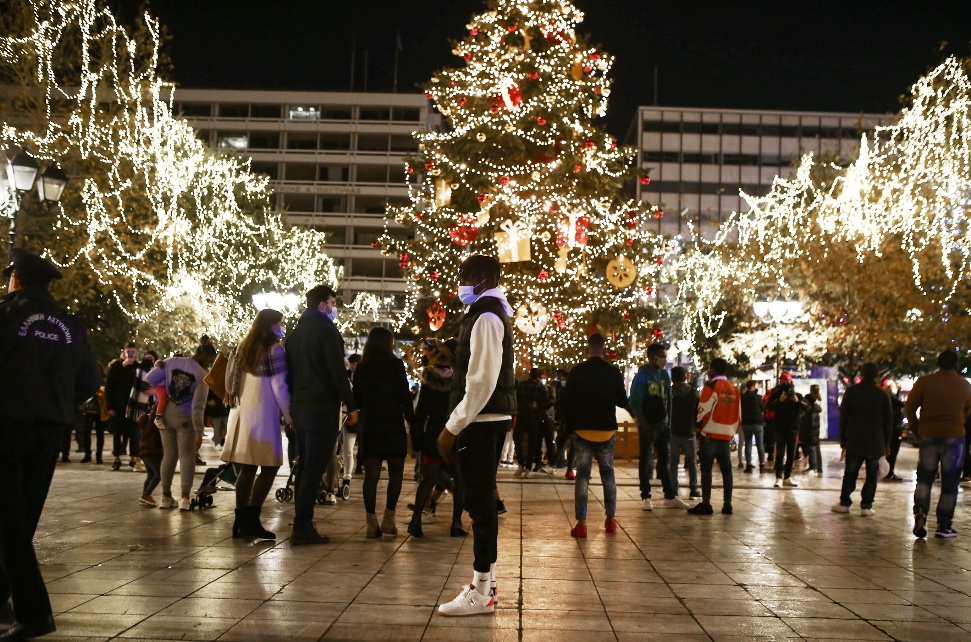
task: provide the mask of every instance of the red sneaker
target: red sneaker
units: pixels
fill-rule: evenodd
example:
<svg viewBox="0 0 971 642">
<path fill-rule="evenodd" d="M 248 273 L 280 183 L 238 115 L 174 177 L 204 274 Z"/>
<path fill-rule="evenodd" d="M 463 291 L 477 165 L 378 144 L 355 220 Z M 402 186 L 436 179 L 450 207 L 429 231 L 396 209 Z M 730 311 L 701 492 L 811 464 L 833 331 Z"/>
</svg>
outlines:
<svg viewBox="0 0 971 642">
<path fill-rule="evenodd" d="M 607 518 L 605 522 L 605 530 L 607 534 L 614 534 L 617 529 L 617 521 L 613 518 Z"/>
<path fill-rule="evenodd" d="M 565 475 L 566 479 L 573 480 L 575 480 L 576 476 L 576 475 L 573 469 L 568 469 Z"/>
<path fill-rule="evenodd" d="M 571 529 L 571 536 L 578 538 L 587 538 L 587 528 L 585 524 L 581 525 L 579 524 Z"/>
</svg>

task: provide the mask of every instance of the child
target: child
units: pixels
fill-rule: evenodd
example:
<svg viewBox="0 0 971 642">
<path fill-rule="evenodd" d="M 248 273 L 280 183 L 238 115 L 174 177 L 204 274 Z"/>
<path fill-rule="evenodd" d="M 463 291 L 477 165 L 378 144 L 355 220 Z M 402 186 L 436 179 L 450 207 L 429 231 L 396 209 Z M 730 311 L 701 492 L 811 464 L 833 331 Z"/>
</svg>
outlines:
<svg viewBox="0 0 971 642">
<path fill-rule="evenodd" d="M 145 466 L 146 472 L 146 477 L 143 487 L 143 492 L 139 500 L 140 505 L 151 507 L 157 507 L 157 502 L 151 494 L 158 485 L 161 479 L 160 470 L 163 453 L 163 448 L 159 429 L 156 424 L 156 408 L 151 408 L 149 412 L 139 418 L 140 436 L 140 457 Z M 164 396 L 160 396 L 160 407 Z M 159 412 L 159 420 L 161 416 Z"/>
</svg>

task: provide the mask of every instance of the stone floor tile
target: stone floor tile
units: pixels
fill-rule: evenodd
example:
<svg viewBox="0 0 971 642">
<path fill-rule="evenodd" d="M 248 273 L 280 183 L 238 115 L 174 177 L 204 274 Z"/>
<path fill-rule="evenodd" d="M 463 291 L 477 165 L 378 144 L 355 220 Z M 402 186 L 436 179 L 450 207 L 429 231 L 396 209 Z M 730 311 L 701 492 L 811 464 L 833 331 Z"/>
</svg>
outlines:
<svg viewBox="0 0 971 642">
<path fill-rule="evenodd" d="M 805 638 L 814 640 L 820 638 L 854 640 L 887 640 L 892 639 L 880 630 L 869 623 L 861 620 L 824 619 L 820 618 L 792 618 L 787 617 L 781 619 L 797 633 Z"/>
<path fill-rule="evenodd" d="M 418 607 L 403 605 L 385 605 L 378 609 L 372 604 L 361 604 L 355 603 L 348 606 L 338 618 L 334 624 L 355 624 L 360 625 L 365 624 L 369 627 L 383 625 L 403 625 L 426 626 L 434 611 L 433 606 L 423 607 Z"/>
<path fill-rule="evenodd" d="M 302 642 L 316 641 L 322 637 L 330 626 L 332 621 L 305 620 L 301 619 L 289 620 L 275 620 L 270 623 L 266 620 L 247 618 L 240 621 L 218 638 L 222 642 L 287 642 L 291 641 Z"/>
<path fill-rule="evenodd" d="M 969 634 L 967 630 L 946 622 L 918 622 L 896 621 L 872 621 L 871 624 L 889 635 L 892 639 L 904 642 L 939 642 L 943 640 L 953 640 L 968 639 Z"/>
<path fill-rule="evenodd" d="M 602 631 L 610 629 L 610 622 L 605 611 L 598 611 L 567 612 L 552 610 L 524 610 L 522 616 L 523 631 L 551 630 L 566 631 Z"/>
<path fill-rule="evenodd" d="M 166 615 L 154 615 L 140 622 L 118 635 L 121 638 L 152 639 L 216 640 L 238 622 L 237 618 L 192 617 L 185 617 Z"/>
<path fill-rule="evenodd" d="M 684 600 L 684 605 L 692 615 L 728 615 L 761 617 L 774 615 L 766 607 L 754 599 L 746 600 L 736 600 L 705 598 L 689 598 Z"/>
<path fill-rule="evenodd" d="M 227 618 L 239 620 L 247 616 L 262 604 L 262 600 L 237 598 L 219 599 L 200 597 L 197 593 L 159 611 L 159 615 L 166 616 L 205 618 Z"/>
<path fill-rule="evenodd" d="M 775 615 L 781 617 L 806 617 L 844 619 L 856 619 L 858 615 L 839 604 L 830 601 L 822 595 L 816 600 L 790 600 L 781 594 L 778 599 L 763 599 L 759 601 Z M 897 606 L 893 608 L 905 608 Z"/>
<path fill-rule="evenodd" d="M 373 642 L 408 642 L 421 640 L 426 629 L 424 625 L 400 625 L 378 624 L 370 626 L 364 629 L 358 624 L 350 624 L 334 623 L 320 640 L 359 640 Z"/>
<path fill-rule="evenodd" d="M 142 615 L 78 613 L 69 612 L 59 615 L 55 619 L 58 635 L 69 639 L 88 638 L 98 638 L 103 639 L 121 634 L 146 618 Z M 43 639 L 51 639 L 49 635 Z M 174 637 L 180 638 L 181 634 Z"/>
<path fill-rule="evenodd" d="M 714 637 L 723 635 L 761 637 L 792 636 L 794 631 L 779 618 L 771 617 L 764 617 L 709 615 L 697 615 L 696 619 L 705 632 Z"/>
<path fill-rule="evenodd" d="M 178 597 L 143 597 L 110 595 L 108 596 L 99 596 L 85 602 L 71 609 L 71 613 L 107 614 L 116 615 L 135 615 L 148 616 L 159 612 L 178 600 Z"/>
<path fill-rule="evenodd" d="M 687 635 L 702 635 L 704 632 L 695 618 L 689 615 L 657 614 L 644 615 L 631 613 L 626 615 L 612 615 L 610 619 L 613 630 L 619 633 L 637 633 L 643 635 L 667 636 L 669 637 Z"/>
</svg>

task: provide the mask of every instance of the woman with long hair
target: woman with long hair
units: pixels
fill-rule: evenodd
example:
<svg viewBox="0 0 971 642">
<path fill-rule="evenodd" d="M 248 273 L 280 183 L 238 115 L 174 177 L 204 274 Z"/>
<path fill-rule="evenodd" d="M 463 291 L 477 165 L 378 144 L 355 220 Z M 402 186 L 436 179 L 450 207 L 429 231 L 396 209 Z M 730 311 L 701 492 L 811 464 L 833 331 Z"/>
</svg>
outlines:
<svg viewBox="0 0 971 642">
<path fill-rule="evenodd" d="M 408 527 L 408 533 L 415 537 L 423 537 L 421 517 L 425 505 L 443 474 L 450 476 L 455 481 L 453 489 L 453 510 L 450 534 L 457 537 L 466 536 L 467 532 L 463 529 L 461 518 L 464 507 L 464 497 L 462 486 L 457 477 L 458 471 L 454 463 L 446 462 L 437 450 L 437 440 L 449 417 L 449 403 L 452 380 L 452 368 L 457 342 L 454 338 L 443 342 L 436 339 L 429 339 L 422 342 L 421 346 L 423 369 L 414 422 L 411 427 L 412 446 L 415 451 L 421 451 L 425 473 L 417 489 L 414 512 Z"/>
<path fill-rule="evenodd" d="M 382 327 L 374 327 L 370 332 L 364 347 L 361 361 L 354 374 L 354 392 L 356 403 L 361 412 L 359 436 L 359 456 L 364 468 L 363 496 L 367 517 L 367 538 L 378 538 L 383 534 L 396 535 L 395 510 L 402 486 L 404 465 L 407 449 L 407 437 L 405 421 L 411 422 L 415 416 L 404 363 L 394 355 L 393 333 Z M 376 494 L 382 462 L 386 460 L 389 478 L 384 516 L 379 526 L 376 513 Z"/>
<path fill-rule="evenodd" d="M 265 308 L 258 313 L 247 335 L 230 356 L 226 374 L 226 387 L 230 409 L 225 444 L 221 456 L 223 461 L 239 464 L 240 469 L 236 482 L 236 518 L 233 525 L 233 537 L 255 536 L 261 539 L 275 539 L 275 533 L 266 530 L 260 523 L 260 512 L 283 460 L 280 414 L 290 424 L 290 393 L 286 381 L 287 370 L 285 352 L 280 342 L 284 334 L 282 312 Z"/>
</svg>

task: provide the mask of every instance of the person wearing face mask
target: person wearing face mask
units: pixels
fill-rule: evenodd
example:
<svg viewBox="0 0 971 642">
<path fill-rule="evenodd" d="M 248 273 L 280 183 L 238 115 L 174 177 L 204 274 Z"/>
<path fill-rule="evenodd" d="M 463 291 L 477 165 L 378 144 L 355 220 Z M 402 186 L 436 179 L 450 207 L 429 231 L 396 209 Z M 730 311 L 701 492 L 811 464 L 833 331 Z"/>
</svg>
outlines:
<svg viewBox="0 0 971 642">
<path fill-rule="evenodd" d="M 466 508 L 472 520 L 473 544 L 473 580 L 455 599 L 439 606 L 438 613 L 447 617 L 494 613 L 497 597 L 495 565 L 497 561 L 499 513 L 495 491 L 500 442 L 504 436 L 517 407 L 512 325 L 509 320 L 513 312 L 500 288 L 501 265 L 494 257 L 473 254 L 459 266 L 459 296 L 462 303 L 469 306 L 460 327 L 453 371 L 449 418 L 437 441 L 439 455 L 448 462 L 457 459 L 460 481 L 464 491 Z"/>
<path fill-rule="evenodd" d="M 323 473 L 334 452 L 339 429 L 341 403 L 347 407 L 347 425 L 352 426 L 358 422 L 358 412 L 344 363 L 344 342 L 334 322 L 336 318 L 336 293 L 327 285 L 318 285 L 308 291 L 306 297 L 307 307 L 286 340 L 287 381 L 291 395 L 291 415 L 297 440 L 299 463 L 296 475 L 293 528 L 290 540 L 291 545 L 325 544 L 330 540 L 317 532 L 313 519 L 315 506 Z"/>
<path fill-rule="evenodd" d="M 280 342 L 284 335 L 283 313 L 265 308 L 258 313 L 247 335 L 231 354 L 226 372 L 226 385 L 230 406 L 225 445 L 221 455 L 221 460 L 241 465 L 236 482 L 236 517 L 232 530 L 233 538 L 251 536 L 263 539 L 275 539 L 275 534 L 265 529 L 260 522 L 261 509 L 283 460 L 282 437 L 280 427 L 280 415 L 290 424 L 290 392 L 286 381 L 287 365 L 285 351 Z"/>
<path fill-rule="evenodd" d="M 649 346 L 647 352 L 647 363 L 641 366 L 635 376 L 631 386 L 629 397 L 630 406 L 634 413 L 639 435 L 639 484 L 643 511 L 653 511 L 651 483 L 655 470 L 655 452 L 657 455 L 657 473 L 661 480 L 664 497 L 663 508 L 685 508 L 684 502 L 677 495 L 677 489 L 670 476 L 670 456 L 672 385 L 670 377 L 666 369 L 667 355 L 664 345 L 655 343 Z"/>
</svg>

